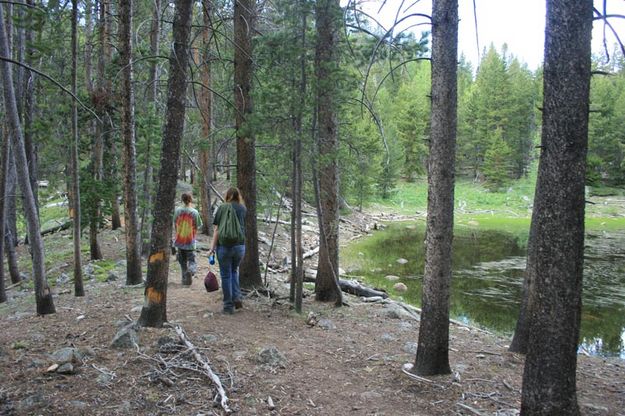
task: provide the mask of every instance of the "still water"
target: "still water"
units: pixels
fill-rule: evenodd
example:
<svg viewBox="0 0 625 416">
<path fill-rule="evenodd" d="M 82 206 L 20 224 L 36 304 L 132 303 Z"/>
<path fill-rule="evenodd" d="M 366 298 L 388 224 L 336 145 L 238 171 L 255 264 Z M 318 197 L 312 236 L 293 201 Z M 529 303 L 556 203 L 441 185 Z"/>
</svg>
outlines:
<svg viewBox="0 0 625 416">
<path fill-rule="evenodd" d="M 513 233 L 465 228 L 456 228 L 454 238 L 451 313 L 455 319 L 505 334 L 512 334 L 518 314 L 526 257 L 527 232 Z M 619 356 L 625 359 L 625 231 L 596 232 L 587 233 L 585 255 L 583 305 L 580 351 L 600 356 Z M 352 244 L 342 254 L 342 265 L 350 275 L 361 276 L 372 285 L 386 290 L 395 296 L 392 286 L 397 282 L 385 278 L 390 275 L 398 276 L 409 288 L 401 297 L 409 303 L 419 306 L 421 301 L 421 287 L 424 264 L 424 227 L 393 223 L 388 229 L 378 232 L 374 236 Z"/>
</svg>

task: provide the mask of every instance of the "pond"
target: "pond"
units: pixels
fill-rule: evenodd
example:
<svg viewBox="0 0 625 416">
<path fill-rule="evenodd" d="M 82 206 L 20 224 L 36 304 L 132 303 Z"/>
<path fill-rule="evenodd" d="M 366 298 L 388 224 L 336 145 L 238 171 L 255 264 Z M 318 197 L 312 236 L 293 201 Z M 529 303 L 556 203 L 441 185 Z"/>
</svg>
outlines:
<svg viewBox="0 0 625 416">
<path fill-rule="evenodd" d="M 456 227 L 454 239 L 452 290 L 450 304 L 452 317 L 460 321 L 509 335 L 513 333 L 518 315 L 526 257 L 527 231 L 507 232 L 466 227 Z M 586 238 L 583 303 L 580 352 L 603 356 L 619 356 L 625 359 L 625 231 L 590 231 Z M 361 276 L 372 286 L 383 288 L 397 298 L 401 295 L 391 288 L 398 281 L 405 283 L 409 289 L 400 296 L 403 300 L 416 306 L 420 306 L 422 276 L 424 268 L 424 224 L 410 225 L 405 224 L 394 224 L 366 239 L 353 243 L 340 253 L 342 266 L 350 276 Z M 386 276 L 398 276 L 399 280 L 391 281 Z"/>
</svg>

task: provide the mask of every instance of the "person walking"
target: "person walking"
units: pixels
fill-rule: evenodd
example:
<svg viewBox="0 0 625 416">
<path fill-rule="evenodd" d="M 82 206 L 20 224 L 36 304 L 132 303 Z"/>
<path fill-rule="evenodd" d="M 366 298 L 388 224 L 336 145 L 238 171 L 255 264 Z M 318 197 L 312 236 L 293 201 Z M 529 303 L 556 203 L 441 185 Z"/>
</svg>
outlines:
<svg viewBox="0 0 625 416">
<path fill-rule="evenodd" d="M 237 188 L 231 186 L 226 193 L 225 202 L 219 206 L 213 221 L 214 229 L 211 250 L 211 254 L 216 252 L 221 276 L 223 299 L 223 314 L 233 314 L 235 309 L 239 309 L 243 306 L 239 280 L 238 267 L 245 253 L 245 220 L 246 210 L 243 197 Z"/>
<path fill-rule="evenodd" d="M 193 198 L 191 194 L 186 192 L 181 195 L 182 206 L 176 208 L 173 221 L 175 233 L 174 246 L 177 252 L 177 259 L 181 267 L 182 277 L 182 284 L 188 286 L 192 284 L 192 277 L 195 275 L 197 268 L 195 260 L 196 238 L 197 231 L 202 225 L 201 217 L 196 209 L 192 207 Z"/>
</svg>

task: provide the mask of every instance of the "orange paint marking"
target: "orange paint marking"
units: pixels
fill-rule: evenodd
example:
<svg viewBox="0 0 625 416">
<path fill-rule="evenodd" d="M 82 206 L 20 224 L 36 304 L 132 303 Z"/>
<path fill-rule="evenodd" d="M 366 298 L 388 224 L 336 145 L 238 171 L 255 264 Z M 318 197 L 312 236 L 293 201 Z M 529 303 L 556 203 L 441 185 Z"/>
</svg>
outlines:
<svg viewBox="0 0 625 416">
<path fill-rule="evenodd" d="M 163 293 L 162 293 L 155 289 L 149 286 L 146 290 L 146 296 L 149 302 L 150 303 L 155 304 L 160 304 L 163 298 Z"/>
<path fill-rule="evenodd" d="M 149 261 L 149 263 L 155 263 L 153 262 L 163 261 L 165 255 L 164 251 L 160 251 L 150 256 Z"/>
</svg>

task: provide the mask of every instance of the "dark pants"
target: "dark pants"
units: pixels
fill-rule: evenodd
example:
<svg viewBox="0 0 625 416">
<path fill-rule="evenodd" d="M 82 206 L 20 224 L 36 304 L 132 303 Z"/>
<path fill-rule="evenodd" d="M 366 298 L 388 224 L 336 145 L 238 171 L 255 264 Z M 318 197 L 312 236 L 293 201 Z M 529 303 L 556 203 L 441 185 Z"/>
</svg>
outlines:
<svg viewBox="0 0 625 416">
<path fill-rule="evenodd" d="M 177 259 L 181 267 L 182 275 L 182 284 L 186 285 L 190 285 L 192 281 L 192 277 L 196 272 L 196 268 L 195 255 L 194 250 L 187 250 L 177 249 Z"/>
</svg>

